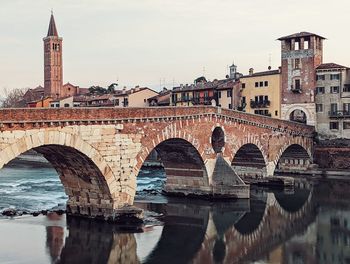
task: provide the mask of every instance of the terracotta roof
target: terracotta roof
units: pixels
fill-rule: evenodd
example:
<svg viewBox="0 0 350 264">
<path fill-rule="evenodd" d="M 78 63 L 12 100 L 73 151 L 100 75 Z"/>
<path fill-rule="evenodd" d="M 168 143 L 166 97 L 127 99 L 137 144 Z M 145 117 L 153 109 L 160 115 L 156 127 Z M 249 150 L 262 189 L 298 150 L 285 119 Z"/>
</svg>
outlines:
<svg viewBox="0 0 350 264">
<path fill-rule="evenodd" d="M 278 70 L 270 70 L 268 71 L 258 72 L 254 73 L 251 75 L 245 75 L 240 78 L 243 78 L 255 77 L 264 76 L 271 75 L 280 74 L 280 71 Z"/>
<path fill-rule="evenodd" d="M 48 31 L 47 36 L 47 37 L 52 36 L 54 36 L 58 37 L 58 36 L 57 28 L 56 27 L 54 17 L 52 12 L 51 15 Z"/>
<path fill-rule="evenodd" d="M 234 86 L 235 82 L 233 79 L 222 79 L 220 80 L 216 80 L 208 82 L 202 82 L 195 84 L 187 85 L 173 88 L 173 92 L 193 91 L 200 90 L 219 89 L 228 89 L 231 85 L 231 87 Z"/>
<path fill-rule="evenodd" d="M 278 38 L 278 40 L 285 40 L 295 38 L 307 37 L 312 36 L 316 36 L 322 39 L 326 39 L 325 38 L 319 35 L 313 33 L 307 32 L 301 32 L 297 33 L 290 35 Z"/>
<path fill-rule="evenodd" d="M 339 68 L 343 69 L 347 69 L 349 67 L 344 66 L 334 63 L 324 63 L 320 65 L 315 69 L 319 70 L 324 69 L 339 69 Z"/>
</svg>

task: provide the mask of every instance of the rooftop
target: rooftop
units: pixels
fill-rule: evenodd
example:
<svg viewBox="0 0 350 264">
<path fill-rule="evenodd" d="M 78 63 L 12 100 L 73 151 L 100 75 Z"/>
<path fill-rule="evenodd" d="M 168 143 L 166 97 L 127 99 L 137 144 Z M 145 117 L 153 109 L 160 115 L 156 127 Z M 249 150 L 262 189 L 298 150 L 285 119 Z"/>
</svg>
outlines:
<svg viewBox="0 0 350 264">
<path fill-rule="evenodd" d="M 346 69 L 349 67 L 344 66 L 334 63 L 324 63 L 320 65 L 315 69 L 319 70 L 326 69 Z"/>
<path fill-rule="evenodd" d="M 295 38 L 300 38 L 305 37 L 316 36 L 322 39 L 326 39 L 325 38 L 319 35 L 313 33 L 307 32 L 300 32 L 298 33 L 297 33 L 290 35 L 278 38 L 278 40 L 281 40 L 279 41 Z"/>
<path fill-rule="evenodd" d="M 47 37 L 53 36 L 58 37 L 57 27 L 56 29 L 56 27 L 54 17 L 52 12 L 51 14 L 50 21 L 48 30 Z"/>
<path fill-rule="evenodd" d="M 280 70 L 276 69 L 278 70 L 272 70 L 260 72 L 258 72 L 251 74 L 242 76 L 241 78 L 245 78 L 254 77 L 264 76 L 271 75 L 280 74 Z"/>
</svg>

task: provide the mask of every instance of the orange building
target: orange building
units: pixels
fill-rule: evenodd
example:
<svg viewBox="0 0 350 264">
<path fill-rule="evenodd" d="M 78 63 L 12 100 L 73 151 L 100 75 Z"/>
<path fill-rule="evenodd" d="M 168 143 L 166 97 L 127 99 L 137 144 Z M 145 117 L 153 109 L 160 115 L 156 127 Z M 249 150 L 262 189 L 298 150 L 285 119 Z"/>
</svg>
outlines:
<svg viewBox="0 0 350 264">
<path fill-rule="evenodd" d="M 43 108 L 50 107 L 50 104 L 53 99 L 51 97 L 47 97 L 45 98 L 33 101 L 27 103 L 27 107 L 34 108 L 41 108 L 41 107 Z"/>
</svg>

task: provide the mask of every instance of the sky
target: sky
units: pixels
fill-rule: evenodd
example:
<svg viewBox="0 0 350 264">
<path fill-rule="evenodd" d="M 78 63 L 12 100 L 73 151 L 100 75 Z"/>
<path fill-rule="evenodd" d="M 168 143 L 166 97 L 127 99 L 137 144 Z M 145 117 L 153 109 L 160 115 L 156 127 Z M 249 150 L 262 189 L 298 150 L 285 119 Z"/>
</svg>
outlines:
<svg viewBox="0 0 350 264">
<path fill-rule="evenodd" d="M 234 62 L 238 67 L 238 71 L 247 75 L 250 67 L 257 71 L 265 71 L 271 63 L 272 68 L 280 67 L 280 43 L 276 38 L 302 31 L 308 31 L 326 37 L 324 48 L 324 62 L 335 62 L 346 66 L 350 66 L 350 54 L 347 49 L 350 42 L 350 35 L 346 33 L 349 25 L 348 16 L 350 9 L 350 0 L 338 0 L 333 2 L 318 0 L 154 0 L 0 0 L 0 89 L 7 89 L 33 87 L 43 83 L 43 38 L 47 33 L 51 9 L 53 10 L 59 35 L 63 38 L 63 59 L 64 83 L 69 82 L 84 88 L 94 85 L 107 86 L 115 81 L 122 87 L 147 86 L 157 90 L 164 86 L 171 87 L 181 84 L 192 83 L 195 78 L 203 75 L 210 80 L 224 78 L 228 71 L 228 66 Z"/>
</svg>

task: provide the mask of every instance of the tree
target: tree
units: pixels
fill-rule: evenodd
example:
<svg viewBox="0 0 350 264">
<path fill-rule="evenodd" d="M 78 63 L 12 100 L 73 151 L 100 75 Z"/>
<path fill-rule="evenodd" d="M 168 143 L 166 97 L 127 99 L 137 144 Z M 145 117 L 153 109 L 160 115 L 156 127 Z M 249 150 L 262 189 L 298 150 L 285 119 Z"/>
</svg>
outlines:
<svg viewBox="0 0 350 264">
<path fill-rule="evenodd" d="M 104 88 L 100 86 L 91 86 L 89 89 L 89 95 L 101 95 L 106 94 L 108 93 L 107 89 Z"/>
<path fill-rule="evenodd" d="M 115 91 L 118 85 L 117 83 L 113 83 L 109 85 L 107 89 L 108 93 L 113 94 L 111 93 L 115 93 Z"/>
<path fill-rule="evenodd" d="M 23 97 L 24 95 L 28 90 L 28 88 L 18 88 L 10 90 L 6 88 L 3 88 L 2 96 L 3 95 L 4 96 L 1 100 L 1 107 L 4 108 L 8 108 L 25 107 L 26 105 Z"/>
</svg>

